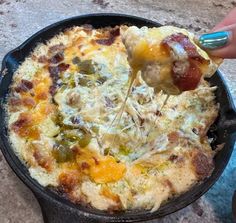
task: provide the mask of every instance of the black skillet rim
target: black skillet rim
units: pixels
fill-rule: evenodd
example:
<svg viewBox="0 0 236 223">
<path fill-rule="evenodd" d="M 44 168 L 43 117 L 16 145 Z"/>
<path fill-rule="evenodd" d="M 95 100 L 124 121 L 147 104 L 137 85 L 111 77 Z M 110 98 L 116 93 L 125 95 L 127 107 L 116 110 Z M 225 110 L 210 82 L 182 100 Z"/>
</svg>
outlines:
<svg viewBox="0 0 236 223">
<path fill-rule="evenodd" d="M 236 138 L 235 132 L 229 136 L 229 138 L 225 146 L 229 148 L 230 151 L 224 157 L 221 165 L 214 174 L 200 185 L 201 187 L 197 190 L 189 197 L 184 196 L 186 193 L 175 199 L 177 204 L 167 207 L 167 211 L 163 210 L 164 204 L 158 211 L 151 213 L 148 211 L 123 212 L 114 214 L 110 214 L 94 209 L 89 209 L 85 207 L 76 205 L 38 184 L 35 180 L 31 178 L 27 171 L 27 169 L 16 156 L 6 138 L 6 126 L 0 134 L 1 149 L 8 163 L 17 176 L 35 193 L 38 194 L 46 199 L 61 203 L 71 209 L 75 209 L 75 211 L 81 213 L 79 215 L 91 217 L 94 219 L 109 221 L 129 221 L 127 222 L 135 221 L 150 220 L 167 215 L 185 207 L 203 195 L 207 191 L 208 191 L 222 173 L 226 166 L 233 150 L 234 142 Z M 9 58 L 16 52 L 20 52 L 26 48 L 32 41 L 37 40 L 37 36 L 53 28 L 58 27 L 67 22 L 71 22 L 82 19 L 87 19 L 97 17 L 97 18 L 104 17 L 110 18 L 114 17 L 118 17 L 122 20 L 126 19 L 128 24 L 130 20 L 136 20 L 136 22 L 153 26 L 159 26 L 159 23 L 143 18 L 131 15 L 112 13 L 98 13 L 94 14 L 87 14 L 66 19 L 55 23 L 44 28 L 33 35 L 24 42 L 18 47 L 11 51 L 3 58 L 2 65 L 2 74 Z M 227 94 L 227 99 L 229 103 L 229 108 L 233 110 L 235 115 L 236 114 L 234 105 L 227 86 L 226 85 L 223 76 L 219 70 L 215 75 L 218 75 Z M 4 118 L 3 112 L 1 112 L 0 118 Z M 0 78 L 0 85 L 1 83 L 3 75 Z M 182 197 L 184 201 L 177 199 Z"/>
</svg>

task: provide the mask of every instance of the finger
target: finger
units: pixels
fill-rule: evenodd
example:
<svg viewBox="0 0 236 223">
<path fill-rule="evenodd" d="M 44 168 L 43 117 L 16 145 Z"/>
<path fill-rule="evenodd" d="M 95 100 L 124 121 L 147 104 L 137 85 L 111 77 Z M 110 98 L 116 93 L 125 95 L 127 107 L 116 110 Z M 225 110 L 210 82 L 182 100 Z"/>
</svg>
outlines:
<svg viewBox="0 0 236 223">
<path fill-rule="evenodd" d="M 200 46 L 209 52 L 209 54 L 223 58 L 236 58 L 236 24 L 225 27 L 220 30 L 222 31 L 216 32 L 200 35 L 199 42 Z"/>
</svg>

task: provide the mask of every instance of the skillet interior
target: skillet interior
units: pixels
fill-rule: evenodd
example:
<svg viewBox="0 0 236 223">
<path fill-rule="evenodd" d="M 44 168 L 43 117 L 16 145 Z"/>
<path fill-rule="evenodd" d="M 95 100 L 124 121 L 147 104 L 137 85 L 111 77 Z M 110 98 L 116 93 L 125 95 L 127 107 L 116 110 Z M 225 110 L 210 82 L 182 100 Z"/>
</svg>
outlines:
<svg viewBox="0 0 236 223">
<path fill-rule="evenodd" d="M 215 168 L 211 176 L 201 184 L 193 187 L 193 188 L 162 206 L 157 211 L 152 213 L 142 210 L 122 213 L 110 214 L 94 209 L 73 204 L 67 200 L 48 189 L 43 187 L 30 177 L 27 169 L 16 156 L 8 141 L 7 128 L 4 122 L 6 115 L 2 105 L 0 109 L 0 117 L 1 121 L 0 126 L 0 145 L 3 153 L 7 161 L 13 170 L 24 183 L 31 189 L 38 199 L 42 209 L 45 222 L 78 222 L 78 218 L 82 222 L 128 222 L 148 220 L 164 216 L 174 212 L 188 205 L 197 199 L 211 187 L 222 173 L 231 155 L 236 137 L 236 114 L 231 97 L 220 72 L 218 70 L 215 75 L 209 80 L 212 85 L 217 85 L 218 89 L 216 95 L 217 100 L 220 104 L 220 113 L 212 131 L 208 133 L 216 136 L 216 140 L 211 144 L 214 148 L 217 144 L 225 143 L 224 148 L 215 156 Z M 2 76 L 0 76 L 0 100 L 3 105 L 12 79 L 12 75 L 19 65 L 29 54 L 36 45 L 40 42 L 44 42 L 65 29 L 74 25 L 91 24 L 96 28 L 107 26 L 113 26 L 122 24 L 153 27 L 154 26 L 160 26 L 160 24 L 141 18 L 131 16 L 115 14 L 94 14 L 75 17 L 54 24 L 38 32 L 30 38 L 19 47 L 7 54 L 3 60 L 2 69 Z"/>
</svg>

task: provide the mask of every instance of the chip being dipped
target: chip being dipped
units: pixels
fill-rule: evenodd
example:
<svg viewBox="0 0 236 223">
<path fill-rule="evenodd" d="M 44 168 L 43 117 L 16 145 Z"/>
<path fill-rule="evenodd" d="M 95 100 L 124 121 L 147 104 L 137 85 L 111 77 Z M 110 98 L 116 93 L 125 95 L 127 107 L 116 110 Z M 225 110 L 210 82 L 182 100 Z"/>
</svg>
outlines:
<svg viewBox="0 0 236 223">
<path fill-rule="evenodd" d="M 141 70 L 142 77 L 149 86 L 154 87 L 157 92 L 161 90 L 167 94 L 172 95 L 177 95 L 183 92 L 196 89 L 202 78 L 209 77 L 214 74 L 216 70 L 222 61 L 222 59 L 209 56 L 209 55 L 196 44 L 194 35 L 186 30 L 170 26 L 164 26 L 157 28 L 149 28 L 145 27 L 139 28 L 135 26 L 130 26 L 123 34 L 122 40 L 127 50 L 129 62 L 134 74 Z"/>
</svg>

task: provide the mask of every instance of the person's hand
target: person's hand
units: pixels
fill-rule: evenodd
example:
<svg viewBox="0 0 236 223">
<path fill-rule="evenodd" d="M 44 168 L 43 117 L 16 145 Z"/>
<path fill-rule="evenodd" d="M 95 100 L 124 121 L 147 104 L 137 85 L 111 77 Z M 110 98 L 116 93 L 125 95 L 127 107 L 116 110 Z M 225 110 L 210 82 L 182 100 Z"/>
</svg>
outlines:
<svg viewBox="0 0 236 223">
<path fill-rule="evenodd" d="M 236 58 L 236 8 L 235 8 L 218 24 L 214 27 L 210 33 L 204 34 L 200 36 L 199 41 L 200 44 L 202 48 L 206 49 L 211 55 L 217 56 L 223 58 Z"/>
</svg>

